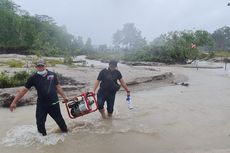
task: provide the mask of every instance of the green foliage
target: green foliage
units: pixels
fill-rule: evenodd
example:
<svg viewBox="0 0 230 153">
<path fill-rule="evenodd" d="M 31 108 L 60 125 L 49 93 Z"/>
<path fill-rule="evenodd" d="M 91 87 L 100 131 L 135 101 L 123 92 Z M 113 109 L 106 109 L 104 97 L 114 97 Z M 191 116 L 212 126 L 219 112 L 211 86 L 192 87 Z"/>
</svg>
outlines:
<svg viewBox="0 0 230 153">
<path fill-rule="evenodd" d="M 15 73 L 12 78 L 14 80 L 18 81 L 19 85 L 23 85 L 29 77 L 30 75 L 31 74 L 25 71 L 21 71 L 19 72 L 15 72 Z"/>
<path fill-rule="evenodd" d="M 5 72 L 1 72 L 0 75 L 0 88 L 7 88 L 20 86 L 24 85 L 27 79 L 28 79 L 30 75 L 31 74 L 26 72 L 26 71 L 23 71 L 19 72 L 15 72 L 14 75 L 11 76 L 11 75 Z"/>
<path fill-rule="evenodd" d="M 78 55 L 80 50 L 82 49 L 82 42 L 78 41 L 74 37 L 74 36 L 68 33 L 65 27 L 61 27 L 56 25 L 55 21 L 51 17 L 44 15 L 40 15 L 30 16 L 29 13 L 23 10 L 19 9 L 21 7 L 9 0 L 0 0 L 0 46 L 1 50 L 7 50 L 7 53 L 18 53 L 29 54 L 29 53 L 42 55 L 45 56 L 58 56 L 67 54 Z"/>
<path fill-rule="evenodd" d="M 151 61 L 169 63 L 181 63 L 181 64 L 185 63 L 190 59 L 194 59 L 198 58 L 199 54 L 198 46 L 199 47 L 206 45 L 210 45 L 214 42 L 211 36 L 208 32 L 200 30 L 198 30 L 194 32 L 192 31 L 176 31 L 167 33 L 154 40 L 151 44 L 143 46 L 139 49 L 136 49 L 125 53 L 123 60 L 136 61 Z M 195 43 L 196 47 L 193 47 Z"/>
<path fill-rule="evenodd" d="M 71 65 L 73 65 L 73 61 L 72 57 L 68 56 L 67 55 L 64 59 L 64 64 Z"/>
<path fill-rule="evenodd" d="M 213 52 L 210 52 L 208 58 L 214 58 L 215 56 L 215 52 L 211 51 Z"/>
<path fill-rule="evenodd" d="M 14 47 L 20 42 L 19 38 L 17 34 L 17 29 L 14 27 L 17 27 L 19 22 L 17 21 L 19 21 L 17 17 L 16 12 L 17 6 L 11 1 L 5 0 L 1 0 L 0 3 L 0 47 L 5 47 L 10 46 Z"/>
<path fill-rule="evenodd" d="M 225 26 L 225 27 L 220 28 L 215 31 L 214 32 L 212 35 L 212 36 L 215 41 L 213 50 L 226 51 L 230 51 L 230 27 Z"/>
<path fill-rule="evenodd" d="M 212 46 L 214 42 L 214 40 L 211 34 L 206 31 L 202 30 L 197 30 L 196 32 L 195 30 L 194 36 L 195 38 L 194 43 L 198 46 Z"/>
<path fill-rule="evenodd" d="M 11 60 L 8 62 L 8 63 L 11 68 L 14 68 L 12 67 L 17 68 L 22 68 L 24 64 L 23 62 L 19 60 L 13 60 L 15 59 Z"/>
<path fill-rule="evenodd" d="M 3 65 L 8 66 L 12 68 L 22 68 L 25 63 L 24 62 L 20 60 L 11 59 L 9 60 L 4 60 L 0 61 L 0 64 Z"/>
<path fill-rule="evenodd" d="M 209 53 L 207 53 L 199 52 L 198 57 L 197 55 L 197 59 L 208 59 L 209 57 Z"/>
<path fill-rule="evenodd" d="M 216 51 L 215 53 L 215 57 L 230 57 L 230 52 L 228 51 Z"/>
<path fill-rule="evenodd" d="M 114 60 L 118 61 L 122 59 L 123 59 L 123 58 L 125 54 L 124 52 L 114 51 L 99 51 L 97 52 L 93 51 L 95 52 L 90 52 L 87 56 L 87 58 L 92 59 L 98 59 L 107 61 L 110 60 Z"/>
<path fill-rule="evenodd" d="M 9 78 L 6 74 L 2 72 L 1 74 L 0 72 L 0 88 L 12 87 L 11 86 L 10 79 Z"/>
<path fill-rule="evenodd" d="M 61 60 L 57 60 L 53 59 L 52 60 L 50 59 L 48 60 L 46 60 L 48 66 L 55 66 L 57 64 L 63 64 L 65 63 Z"/>
<path fill-rule="evenodd" d="M 91 38 L 88 38 L 85 44 L 81 50 L 82 50 L 82 53 L 87 54 L 93 51 L 92 41 Z"/>
<path fill-rule="evenodd" d="M 197 58 L 199 52 L 197 47 L 207 45 L 211 45 L 213 42 L 213 40 L 211 36 L 208 32 L 200 30 L 198 30 L 194 32 L 192 31 L 178 31 L 170 32 L 164 35 L 161 35 L 157 40 L 152 43 L 152 47 L 153 49 L 159 46 L 163 47 L 161 51 L 157 52 L 159 53 L 159 60 L 161 61 L 165 61 L 165 60 L 171 63 L 186 63 L 187 60 Z M 196 47 L 192 47 L 193 44 L 197 45 L 196 46 Z"/>
</svg>

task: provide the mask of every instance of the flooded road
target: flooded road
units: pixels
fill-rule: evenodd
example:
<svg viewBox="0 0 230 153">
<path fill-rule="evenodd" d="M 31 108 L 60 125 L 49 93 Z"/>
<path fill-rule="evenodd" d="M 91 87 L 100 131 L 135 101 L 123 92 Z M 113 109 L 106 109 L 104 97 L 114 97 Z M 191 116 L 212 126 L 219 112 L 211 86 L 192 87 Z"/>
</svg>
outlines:
<svg viewBox="0 0 230 153">
<path fill-rule="evenodd" d="M 35 106 L 18 107 L 15 112 L 11 113 L 8 109 L 0 108 L 0 120 L 1 124 L 0 133 L 0 147 L 1 153 L 44 153 L 48 152 L 63 153 L 72 153 L 76 152 L 81 153 L 104 153 L 108 152 L 113 153 L 124 152 L 141 153 L 188 153 L 217 153 L 230 152 L 230 102 L 229 98 L 230 92 L 230 68 L 225 71 L 222 69 L 196 69 L 176 67 L 161 67 L 161 69 L 167 70 L 172 72 L 177 76 L 186 75 L 189 87 L 178 85 L 156 85 L 155 83 L 141 84 L 136 87 L 131 88 L 132 100 L 134 106 L 134 110 L 128 110 L 125 100 L 126 96 L 124 92 L 121 91 L 117 93 L 114 116 L 112 119 L 105 120 L 101 119 L 98 111 L 73 120 L 69 119 L 65 107 L 61 104 L 63 114 L 70 130 L 69 134 L 62 134 L 57 132 L 57 126 L 49 116 L 46 123 L 49 136 L 45 137 L 40 136 L 37 132 L 35 124 Z"/>
</svg>

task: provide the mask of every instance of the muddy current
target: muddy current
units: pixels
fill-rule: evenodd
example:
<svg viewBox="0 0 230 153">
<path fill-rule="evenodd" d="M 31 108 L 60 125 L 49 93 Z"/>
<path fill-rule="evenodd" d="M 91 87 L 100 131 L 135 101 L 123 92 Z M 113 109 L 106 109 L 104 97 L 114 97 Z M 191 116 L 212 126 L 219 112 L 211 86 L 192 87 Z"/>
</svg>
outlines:
<svg viewBox="0 0 230 153">
<path fill-rule="evenodd" d="M 44 153 L 48 152 L 63 153 L 63 152 L 70 153 L 76 152 L 81 153 L 88 153 L 92 152 L 97 153 L 107 152 L 114 153 L 130 152 L 135 153 L 183 153 L 203 153 L 230 152 L 229 142 L 230 140 L 230 103 L 229 99 L 230 91 L 230 67 L 225 72 L 224 68 L 214 69 L 203 69 L 187 68 L 172 66 L 163 66 L 159 69 L 172 72 L 177 80 L 178 84 L 161 82 L 154 81 L 140 84 L 131 88 L 131 96 L 134 109 L 129 110 L 127 106 L 125 92 L 121 90 L 117 94 L 116 98 L 114 116 L 110 119 L 101 119 L 99 113 L 95 112 L 76 119 L 69 119 L 65 106 L 61 103 L 62 113 L 70 130 L 67 134 L 60 133 L 56 124 L 49 116 L 47 119 L 46 124 L 48 135 L 44 137 L 37 133 L 35 121 L 35 105 L 19 107 L 12 113 L 6 108 L 0 108 L 0 120 L 1 124 L 0 133 L 0 153 Z M 188 86 L 179 85 L 181 80 L 189 84 Z"/>
</svg>

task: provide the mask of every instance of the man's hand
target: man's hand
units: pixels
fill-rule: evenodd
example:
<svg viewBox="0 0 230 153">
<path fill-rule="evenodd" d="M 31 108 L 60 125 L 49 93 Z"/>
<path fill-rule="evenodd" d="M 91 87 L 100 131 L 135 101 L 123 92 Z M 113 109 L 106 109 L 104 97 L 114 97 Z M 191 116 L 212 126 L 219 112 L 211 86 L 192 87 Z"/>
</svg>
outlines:
<svg viewBox="0 0 230 153">
<path fill-rule="evenodd" d="M 10 111 L 12 112 L 15 108 L 16 110 L 16 105 L 18 101 L 19 100 L 27 93 L 29 89 L 28 89 L 25 87 L 24 87 L 20 89 L 12 102 L 10 106 Z"/>
<path fill-rule="evenodd" d="M 97 92 L 96 91 L 92 91 L 93 94 L 96 95 L 97 95 Z"/>
<path fill-rule="evenodd" d="M 66 97 L 63 99 L 63 103 L 67 103 L 68 102 L 68 98 Z"/>
<path fill-rule="evenodd" d="M 16 108 L 16 103 L 14 102 L 12 102 L 10 106 L 10 111 L 13 112 Z"/>
</svg>

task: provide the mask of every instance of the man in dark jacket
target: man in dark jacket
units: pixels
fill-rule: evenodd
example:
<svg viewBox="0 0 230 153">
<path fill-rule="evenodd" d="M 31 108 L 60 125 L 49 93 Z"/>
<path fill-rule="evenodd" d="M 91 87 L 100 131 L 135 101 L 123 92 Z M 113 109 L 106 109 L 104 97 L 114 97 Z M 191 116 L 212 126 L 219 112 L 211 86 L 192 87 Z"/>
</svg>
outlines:
<svg viewBox="0 0 230 153">
<path fill-rule="evenodd" d="M 27 93 L 29 89 L 33 86 L 36 88 L 38 97 L 37 99 L 36 114 L 36 121 L 38 132 L 40 132 L 43 136 L 47 135 L 46 131 L 45 126 L 46 119 L 48 114 L 53 118 L 58 125 L 62 132 L 67 132 L 67 127 L 63 118 L 61 114 L 60 107 L 59 103 L 58 102 L 59 100 L 57 94 L 58 93 L 62 96 L 65 102 L 69 101 L 68 100 L 57 80 L 57 75 L 53 72 L 50 71 L 46 69 L 45 65 L 45 61 L 43 59 L 39 59 L 36 64 L 36 68 L 37 72 L 30 77 L 27 81 L 25 85 L 18 93 L 15 97 L 10 106 L 10 111 L 12 111 L 17 108 L 16 107 L 17 102 Z"/>
<path fill-rule="evenodd" d="M 107 107 L 108 117 L 112 117 L 113 110 L 115 99 L 116 92 L 119 90 L 120 86 L 117 82 L 118 79 L 120 83 L 127 93 L 127 95 L 130 95 L 130 92 L 125 82 L 122 77 L 122 75 L 118 69 L 117 68 L 117 62 L 115 61 L 110 61 L 109 63 L 109 67 L 110 68 L 101 70 L 96 81 L 94 86 L 93 91 L 95 93 L 100 83 L 100 87 L 97 94 L 98 107 L 99 111 L 101 114 L 102 118 L 106 118 L 107 117 L 104 109 L 104 104 L 106 100 Z"/>
</svg>

